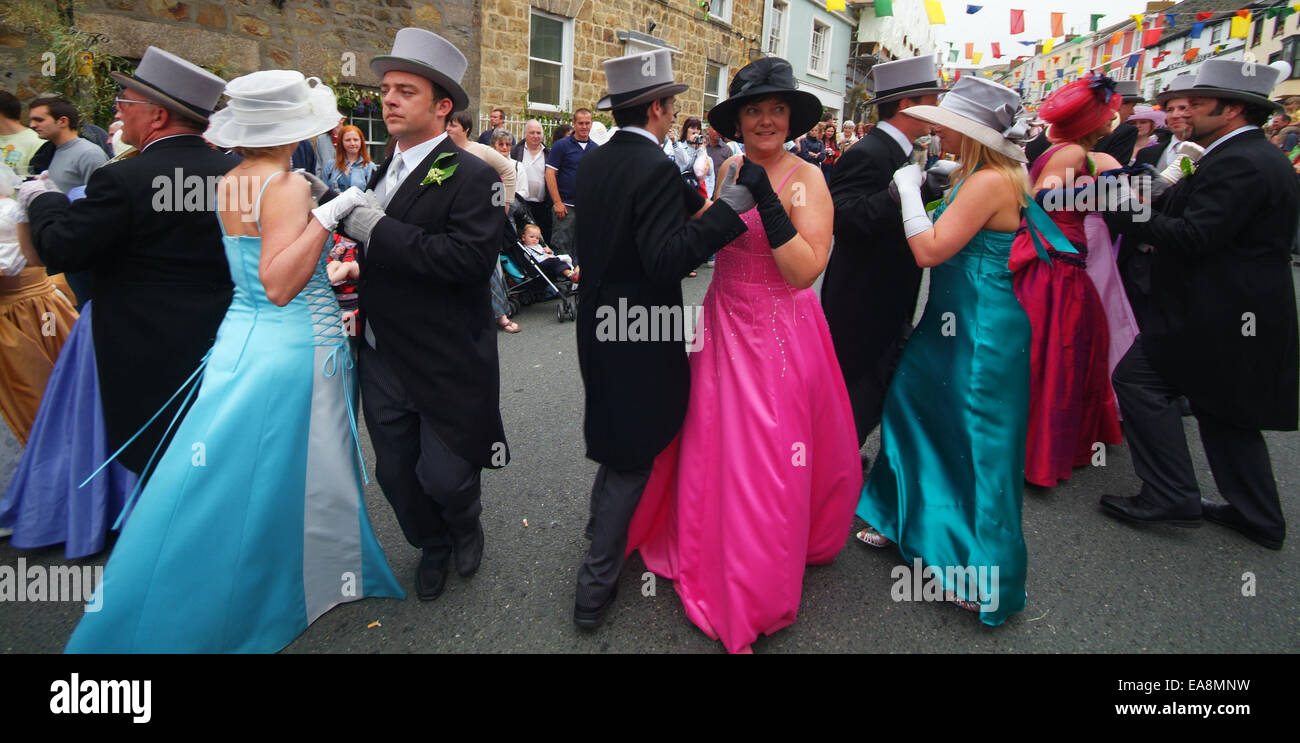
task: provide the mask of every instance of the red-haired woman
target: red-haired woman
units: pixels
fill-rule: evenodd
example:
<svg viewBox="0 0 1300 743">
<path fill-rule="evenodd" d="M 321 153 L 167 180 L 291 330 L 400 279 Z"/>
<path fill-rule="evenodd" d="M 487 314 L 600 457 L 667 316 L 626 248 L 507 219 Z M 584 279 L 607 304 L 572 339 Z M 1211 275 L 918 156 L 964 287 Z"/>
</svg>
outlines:
<svg viewBox="0 0 1300 743">
<path fill-rule="evenodd" d="M 1085 224 L 1095 207 L 1094 191 L 1098 172 L 1121 167 L 1111 155 L 1090 151 L 1098 140 L 1111 130 L 1121 99 L 1109 78 L 1090 76 L 1069 84 L 1052 94 L 1039 108 L 1039 116 L 1050 125 L 1046 135 L 1053 145 L 1035 160 L 1030 169 L 1031 191 L 1078 253 L 1070 255 L 1048 248 L 1051 264 L 1036 259 L 1033 230 L 1023 225 L 1013 248 L 1009 265 L 1014 274 L 1014 289 L 1032 324 L 1030 395 L 1025 477 L 1030 484 L 1049 488 L 1070 477 L 1074 468 L 1090 463 L 1096 444 L 1118 444 L 1122 439 L 1117 405 L 1110 381 L 1109 349 L 1110 338 L 1105 307 L 1088 270 L 1088 261 L 1114 261 L 1107 239 L 1087 239 L 1097 228 Z"/>
<path fill-rule="evenodd" d="M 341 146 L 337 151 L 335 160 L 326 164 L 323 181 L 341 193 L 354 185 L 364 190 L 371 176 L 378 167 L 372 162 L 361 129 L 353 125 L 347 125 L 342 128 L 339 137 Z"/>
</svg>

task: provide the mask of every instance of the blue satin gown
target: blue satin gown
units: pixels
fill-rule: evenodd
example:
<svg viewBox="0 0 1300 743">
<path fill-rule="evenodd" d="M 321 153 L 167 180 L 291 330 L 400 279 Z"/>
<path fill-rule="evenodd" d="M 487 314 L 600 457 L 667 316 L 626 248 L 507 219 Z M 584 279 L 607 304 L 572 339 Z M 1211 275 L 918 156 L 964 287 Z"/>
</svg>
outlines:
<svg viewBox="0 0 1300 743">
<path fill-rule="evenodd" d="M 1014 293 L 1008 263 L 1014 234 L 980 230 L 958 254 L 931 270 L 929 296 L 923 316 L 907 343 L 884 403 L 880 453 L 862 492 L 856 514 L 896 543 L 909 566 L 917 558 L 938 573 L 944 589 L 954 591 L 961 599 L 981 603 L 980 621 L 995 626 L 1025 607 L 1026 550 L 1021 523 L 1028 407 L 1030 323 Z M 947 206 L 945 202 L 935 214 L 936 222 Z"/>
<path fill-rule="evenodd" d="M 307 286 L 283 308 L 269 301 L 259 276 L 260 236 L 225 236 L 223 240 L 236 291 L 208 358 L 197 397 L 140 495 L 106 566 L 99 598 L 102 610 L 84 615 L 66 647 L 67 652 L 273 652 L 282 649 L 332 606 L 370 596 L 405 598 L 371 529 L 364 503 L 360 452 L 356 442 L 353 365 L 338 306 L 325 271 L 325 252 Z"/>
</svg>

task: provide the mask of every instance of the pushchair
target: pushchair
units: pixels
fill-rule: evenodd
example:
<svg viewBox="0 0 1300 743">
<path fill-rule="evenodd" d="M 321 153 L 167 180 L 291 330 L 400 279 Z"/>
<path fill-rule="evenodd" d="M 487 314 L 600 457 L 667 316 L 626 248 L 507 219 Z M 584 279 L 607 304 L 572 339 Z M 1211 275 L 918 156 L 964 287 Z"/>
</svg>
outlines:
<svg viewBox="0 0 1300 743">
<path fill-rule="evenodd" d="M 523 225 L 533 223 L 524 207 L 517 200 L 507 217 L 503 237 L 503 247 L 499 257 L 505 280 L 507 301 L 510 315 L 517 313 L 521 307 L 554 299 L 558 301 L 557 318 L 559 322 L 576 320 L 574 304 L 578 288 L 564 277 L 553 281 L 546 276 L 538 263 L 519 243 Z"/>
</svg>

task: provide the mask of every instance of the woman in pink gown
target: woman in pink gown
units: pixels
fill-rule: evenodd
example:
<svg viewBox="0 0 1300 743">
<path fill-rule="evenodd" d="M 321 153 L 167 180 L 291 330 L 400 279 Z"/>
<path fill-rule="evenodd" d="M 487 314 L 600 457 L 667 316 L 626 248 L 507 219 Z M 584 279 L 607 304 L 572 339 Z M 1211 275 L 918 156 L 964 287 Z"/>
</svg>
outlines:
<svg viewBox="0 0 1300 743">
<path fill-rule="evenodd" d="M 649 570 L 673 581 L 690 620 L 731 652 L 747 652 L 760 634 L 771 634 L 796 621 L 806 564 L 828 564 L 843 547 L 862 482 L 861 463 L 849 400 L 819 301 L 810 287 L 824 268 L 831 242 L 832 202 L 820 171 L 785 151 L 784 143 L 813 125 L 822 107 L 815 97 L 795 91 L 788 61 L 767 57 L 743 68 L 731 83 L 732 97 L 709 112 L 710 125 L 746 144 L 748 159 L 732 156 L 721 169 L 726 179 L 737 178 L 737 169 L 757 167 L 756 206 L 740 215 L 750 229 L 717 254 L 713 280 L 705 297 L 691 361 L 691 390 L 688 412 L 679 436 L 659 455 L 629 530 L 629 552 L 639 549 Z"/>
</svg>

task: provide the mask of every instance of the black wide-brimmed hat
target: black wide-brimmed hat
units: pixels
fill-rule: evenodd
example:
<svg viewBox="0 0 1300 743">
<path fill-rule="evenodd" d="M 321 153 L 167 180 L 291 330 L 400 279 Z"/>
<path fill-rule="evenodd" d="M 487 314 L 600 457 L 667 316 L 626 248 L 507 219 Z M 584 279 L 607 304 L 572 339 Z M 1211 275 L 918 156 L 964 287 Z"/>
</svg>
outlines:
<svg viewBox="0 0 1300 743">
<path fill-rule="evenodd" d="M 791 107 L 789 129 L 785 140 L 789 141 L 809 131 L 820 119 L 823 107 L 821 101 L 814 94 L 797 89 L 791 65 L 788 61 L 777 57 L 764 57 L 741 68 L 732 80 L 728 89 L 729 97 L 712 108 L 707 115 L 710 126 L 726 137 L 743 142 L 743 138 L 738 125 L 738 113 L 743 103 L 779 94 L 788 101 Z"/>
</svg>

